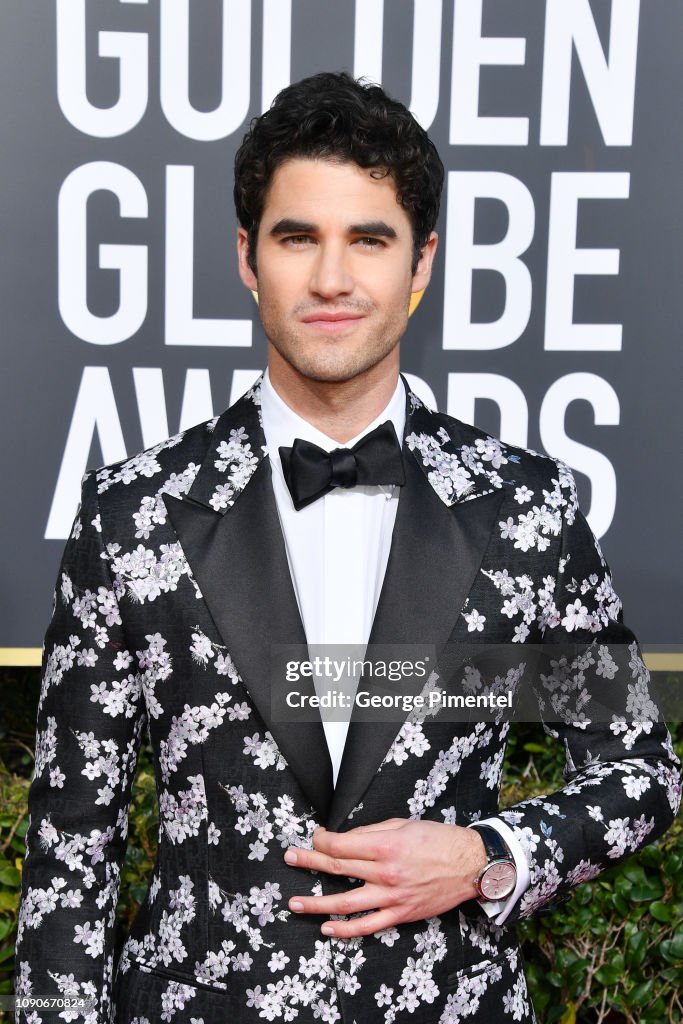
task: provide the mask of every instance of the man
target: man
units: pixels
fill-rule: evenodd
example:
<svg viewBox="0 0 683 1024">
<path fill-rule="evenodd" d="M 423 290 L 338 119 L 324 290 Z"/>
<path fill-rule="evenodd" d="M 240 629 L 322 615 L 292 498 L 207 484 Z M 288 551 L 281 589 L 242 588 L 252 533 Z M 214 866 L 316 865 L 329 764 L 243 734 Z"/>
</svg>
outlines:
<svg viewBox="0 0 683 1024">
<path fill-rule="evenodd" d="M 572 724 L 571 713 L 552 728 L 566 749 L 568 785 L 557 793 L 496 812 L 507 724 L 417 714 L 398 722 L 285 721 L 271 712 L 271 651 L 273 644 L 443 644 L 479 639 L 497 645 L 601 640 L 601 658 L 584 657 L 581 674 L 609 674 L 608 645 L 629 644 L 631 668 L 614 674 L 610 692 L 617 708 L 629 684 L 646 692 L 646 674 L 596 542 L 579 511 L 570 470 L 550 458 L 504 445 L 472 427 L 425 408 L 399 377 L 399 347 L 412 297 L 430 283 L 443 170 L 434 147 L 403 105 L 343 74 L 320 74 L 287 88 L 251 127 L 235 160 L 239 269 L 244 284 L 256 293 L 269 348 L 267 375 L 225 414 L 122 463 L 89 474 L 60 572 L 53 619 L 47 634 L 17 954 L 17 992 L 93 998 L 89 1022 L 219 1024 L 225 1021 L 434 1022 L 534 1020 L 513 924 L 666 830 L 681 800 L 678 767 L 665 726 L 629 722 Z M 123 949 L 112 984 L 115 909 L 137 750 L 146 725 L 153 750 L 160 808 L 159 852 L 149 890 Z M 17 1018 L 35 1024 L 53 1016 L 31 1008 Z"/>
</svg>

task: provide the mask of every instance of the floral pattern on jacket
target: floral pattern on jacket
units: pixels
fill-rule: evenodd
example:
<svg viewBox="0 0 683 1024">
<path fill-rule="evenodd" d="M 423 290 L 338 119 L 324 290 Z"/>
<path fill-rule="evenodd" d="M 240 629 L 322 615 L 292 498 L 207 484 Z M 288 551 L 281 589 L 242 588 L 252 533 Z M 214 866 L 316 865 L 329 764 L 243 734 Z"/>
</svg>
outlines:
<svg viewBox="0 0 683 1024">
<path fill-rule="evenodd" d="M 425 540 L 408 552 L 399 529 L 399 558 L 408 557 L 425 584 L 396 602 L 414 601 L 418 622 L 440 616 L 447 625 L 443 640 L 521 645 L 586 641 L 576 664 L 557 663 L 537 680 L 539 705 L 554 712 L 546 728 L 566 749 L 566 783 L 559 791 L 500 810 L 528 855 L 532 882 L 504 926 L 497 926 L 472 902 L 438 916 L 349 941 L 322 937 L 319 918 L 290 914 L 286 903 L 293 892 L 330 893 L 347 888 L 350 880 L 303 875 L 282 861 L 287 845 L 311 846 L 313 829 L 332 820 L 318 798 L 324 787 L 294 738 L 269 720 L 249 658 L 272 639 L 278 622 L 263 619 L 227 531 L 282 555 L 282 540 L 258 518 L 269 489 L 257 385 L 225 414 L 130 459 L 85 475 L 81 503 L 59 570 L 52 620 L 46 634 L 16 956 L 16 993 L 89 998 L 86 1024 L 217 1024 L 268 1021 L 409 1024 L 534 1021 L 514 922 L 567 897 L 573 888 L 662 834 L 681 803 L 680 769 L 665 725 L 642 718 L 653 710 L 645 668 L 634 637 L 624 625 L 608 566 L 578 507 L 572 474 L 566 466 L 544 455 L 513 448 L 445 415 L 431 412 L 410 392 L 404 452 L 411 469 L 410 500 L 468 541 L 453 564 L 464 577 L 453 591 L 446 554 Z M 465 824 L 498 812 L 498 797 L 508 726 L 506 722 L 452 722 L 433 712 L 414 712 L 393 728 L 358 783 L 330 796 L 342 829 L 395 816 Z M 145 731 L 153 751 L 160 816 L 158 855 L 147 892 L 116 966 L 113 959 L 115 914 L 137 755 Z M 609 725 L 592 722 L 582 710 L 591 677 L 607 681 L 617 709 Z M 77 1020 L 74 1012 L 17 1011 L 17 1024 Z M 264 585 L 282 595 L 283 577 L 272 576 Z M 483 682 L 472 672 L 466 682 L 475 691 Z"/>
</svg>

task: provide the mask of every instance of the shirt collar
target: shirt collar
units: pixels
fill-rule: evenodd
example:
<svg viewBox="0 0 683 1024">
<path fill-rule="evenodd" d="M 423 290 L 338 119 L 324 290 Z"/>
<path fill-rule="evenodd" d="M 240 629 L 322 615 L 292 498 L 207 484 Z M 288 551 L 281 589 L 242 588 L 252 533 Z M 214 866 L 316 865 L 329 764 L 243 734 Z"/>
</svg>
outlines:
<svg viewBox="0 0 683 1024">
<path fill-rule="evenodd" d="M 339 447 L 351 447 L 369 432 L 388 419 L 393 423 L 400 444 L 402 445 L 405 423 L 406 394 L 404 385 L 399 375 L 395 390 L 389 402 L 376 418 L 354 437 L 342 445 L 319 430 L 292 410 L 278 394 L 270 381 L 268 369 L 266 369 L 261 389 L 261 411 L 266 444 L 269 455 L 279 456 L 278 450 L 280 446 L 290 447 L 297 437 L 315 444 L 327 452 Z"/>
</svg>

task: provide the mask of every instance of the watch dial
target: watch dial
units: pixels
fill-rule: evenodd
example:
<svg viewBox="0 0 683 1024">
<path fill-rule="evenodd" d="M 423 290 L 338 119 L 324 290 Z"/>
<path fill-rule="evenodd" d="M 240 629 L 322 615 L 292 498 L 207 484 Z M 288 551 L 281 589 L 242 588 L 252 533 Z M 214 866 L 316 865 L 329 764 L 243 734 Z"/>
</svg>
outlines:
<svg viewBox="0 0 683 1024">
<path fill-rule="evenodd" d="M 505 898 L 511 894 L 516 884 L 516 870 L 513 864 L 506 862 L 500 862 L 490 866 L 482 878 L 480 884 L 483 895 L 489 900 L 496 900 Z"/>
</svg>

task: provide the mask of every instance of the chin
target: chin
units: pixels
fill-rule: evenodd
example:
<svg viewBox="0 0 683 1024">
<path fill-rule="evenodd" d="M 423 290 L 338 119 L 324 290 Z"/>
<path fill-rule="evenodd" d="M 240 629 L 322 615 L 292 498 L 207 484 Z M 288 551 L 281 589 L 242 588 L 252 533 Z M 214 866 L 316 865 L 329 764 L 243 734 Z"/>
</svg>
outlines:
<svg viewBox="0 0 683 1024">
<path fill-rule="evenodd" d="M 323 383 L 344 383 L 366 374 L 390 360 L 392 353 L 397 348 L 396 343 L 379 345 L 367 338 L 361 343 L 350 344 L 341 339 L 330 340 L 323 344 L 310 344 L 295 343 L 285 344 L 273 342 L 271 337 L 271 343 L 283 361 L 300 377 L 307 380 Z"/>
<path fill-rule="evenodd" d="M 340 383 L 347 382 L 368 372 L 377 364 L 363 362 L 350 364 L 348 363 L 332 365 L 328 364 L 304 364 L 294 367 L 300 374 L 310 380 L 327 383 Z"/>
<path fill-rule="evenodd" d="M 294 369 L 304 377 L 314 381 L 333 383 L 340 383 L 347 382 L 368 373 L 389 359 L 394 346 L 390 350 L 372 353 L 367 351 L 343 354 L 339 351 L 334 359 L 334 353 L 328 352 L 317 358 L 299 358 L 291 362 Z"/>
</svg>

